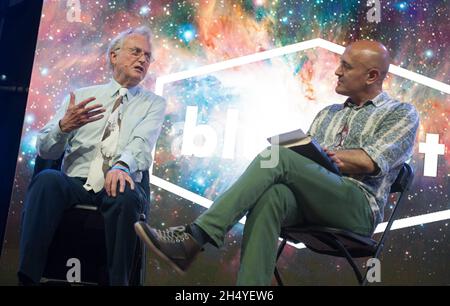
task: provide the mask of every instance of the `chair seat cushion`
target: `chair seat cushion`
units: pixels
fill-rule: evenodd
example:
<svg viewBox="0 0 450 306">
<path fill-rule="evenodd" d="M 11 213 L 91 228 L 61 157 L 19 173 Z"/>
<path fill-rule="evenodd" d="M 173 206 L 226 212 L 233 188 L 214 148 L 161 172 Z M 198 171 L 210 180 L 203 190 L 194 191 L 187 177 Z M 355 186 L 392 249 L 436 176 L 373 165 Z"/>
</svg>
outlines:
<svg viewBox="0 0 450 306">
<path fill-rule="evenodd" d="M 341 257 L 345 257 L 345 255 L 339 250 L 338 245 L 340 243 L 346 248 L 352 257 L 366 257 L 374 255 L 378 243 L 370 237 L 363 236 L 346 230 L 326 227 L 312 226 L 303 226 L 299 227 L 286 227 L 282 229 L 281 237 L 295 243 L 303 242 L 309 249 L 318 253 Z"/>
</svg>

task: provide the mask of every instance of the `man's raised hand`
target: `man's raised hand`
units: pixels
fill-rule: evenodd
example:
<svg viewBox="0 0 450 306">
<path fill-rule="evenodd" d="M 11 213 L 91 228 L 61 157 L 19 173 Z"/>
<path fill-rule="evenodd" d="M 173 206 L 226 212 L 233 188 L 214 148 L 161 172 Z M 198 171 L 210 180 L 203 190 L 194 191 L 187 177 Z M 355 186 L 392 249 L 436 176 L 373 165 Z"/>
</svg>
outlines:
<svg viewBox="0 0 450 306">
<path fill-rule="evenodd" d="M 97 104 L 87 107 L 85 106 L 96 99 L 95 97 L 91 97 L 82 101 L 81 103 L 75 104 L 75 96 L 72 91 L 70 94 L 70 99 L 68 107 L 64 116 L 59 122 L 59 125 L 62 131 L 66 133 L 73 131 L 88 123 L 96 121 L 101 119 L 105 115 L 99 115 L 104 112 L 105 110 L 101 104 Z"/>
</svg>

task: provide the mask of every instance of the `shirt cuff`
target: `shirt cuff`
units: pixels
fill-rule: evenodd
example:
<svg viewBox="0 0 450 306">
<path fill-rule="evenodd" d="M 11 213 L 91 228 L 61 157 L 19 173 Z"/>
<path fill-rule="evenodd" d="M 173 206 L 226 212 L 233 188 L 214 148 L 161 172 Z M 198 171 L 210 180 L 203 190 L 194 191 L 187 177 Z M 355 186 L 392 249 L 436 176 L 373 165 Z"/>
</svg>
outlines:
<svg viewBox="0 0 450 306">
<path fill-rule="evenodd" d="M 369 175 L 375 178 L 383 176 L 387 173 L 389 169 L 388 164 L 381 154 L 379 154 L 376 150 L 369 146 L 365 147 L 360 148 L 363 149 L 367 154 L 374 162 L 379 170 L 374 174 Z"/>
<path fill-rule="evenodd" d="M 124 152 L 123 152 L 118 160 L 119 161 L 126 163 L 128 166 L 131 174 L 137 171 L 137 166 L 135 160 L 131 154 L 130 152 L 126 151 Z"/>
<path fill-rule="evenodd" d="M 59 122 L 57 122 L 57 123 L 53 129 L 52 129 L 50 133 L 51 133 L 51 137 L 57 141 L 55 142 L 58 142 L 62 140 L 66 140 L 69 137 L 70 133 L 71 132 L 63 132 L 60 127 Z"/>
</svg>

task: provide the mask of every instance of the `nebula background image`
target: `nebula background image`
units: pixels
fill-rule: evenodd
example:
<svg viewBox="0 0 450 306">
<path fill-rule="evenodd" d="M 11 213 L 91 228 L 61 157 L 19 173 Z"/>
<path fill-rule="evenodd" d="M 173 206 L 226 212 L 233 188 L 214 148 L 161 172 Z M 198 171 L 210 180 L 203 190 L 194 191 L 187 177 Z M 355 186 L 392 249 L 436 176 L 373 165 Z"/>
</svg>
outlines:
<svg viewBox="0 0 450 306">
<path fill-rule="evenodd" d="M 36 152 L 36 134 L 52 116 L 66 95 L 76 88 L 108 82 L 111 76 L 106 57 L 106 50 L 111 39 L 126 28 L 146 25 L 152 30 L 155 62 L 151 64 L 148 75 L 141 85 L 154 92 L 156 80 L 160 77 L 319 38 L 344 46 L 358 39 L 371 39 L 381 41 L 391 52 L 394 65 L 450 85 L 449 62 L 449 4 L 447 0 L 392 1 L 380 0 L 380 22 L 370 22 L 366 13 L 374 6 L 366 1 L 311 0 L 185 1 L 142 1 L 80 0 L 79 11 L 73 9 L 77 1 L 45 0 L 43 8 L 26 112 L 0 269 L 0 284 L 16 284 L 15 273 L 18 261 L 18 242 L 20 215 L 27 186 L 31 178 Z M 319 110 L 330 104 L 343 102 L 346 98 L 335 93 L 336 78 L 334 72 L 339 62 L 339 54 L 317 47 L 235 67 L 216 71 L 164 84 L 161 94 L 169 101 L 162 132 L 156 146 L 152 174 L 158 178 L 211 201 L 233 184 L 254 156 L 267 145 L 266 137 L 298 128 L 306 130 Z M 389 73 L 383 89 L 397 99 L 414 105 L 420 113 L 420 125 L 411 162 L 416 173 L 414 183 L 397 215 L 400 219 L 450 210 L 450 134 L 449 129 L 450 107 L 449 93 Z M 391 231 L 381 256 L 381 285 L 404 284 L 450 284 L 450 238 L 448 217 L 438 221 L 410 226 Z M 243 225 L 238 223 L 228 234 L 223 249 L 207 246 L 185 276 L 181 277 L 151 253 L 147 265 L 146 285 L 234 285 L 237 274 Z M 316 254 L 308 250 L 287 246 L 278 266 L 287 284 L 295 285 L 356 285 L 352 271 L 345 260 Z M 150 224 L 158 228 L 189 223 L 205 210 L 203 206 L 152 183 L 151 192 Z M 187 155 L 182 152 L 183 132 L 188 108 L 196 110 L 196 125 L 206 124 L 215 131 L 216 142 L 205 156 Z M 424 174 L 425 153 L 419 152 L 420 143 L 426 143 L 426 134 L 437 134 L 445 154 L 438 154 L 436 174 L 432 177 Z M 392 198 L 385 209 L 387 216 L 395 203 Z"/>
</svg>

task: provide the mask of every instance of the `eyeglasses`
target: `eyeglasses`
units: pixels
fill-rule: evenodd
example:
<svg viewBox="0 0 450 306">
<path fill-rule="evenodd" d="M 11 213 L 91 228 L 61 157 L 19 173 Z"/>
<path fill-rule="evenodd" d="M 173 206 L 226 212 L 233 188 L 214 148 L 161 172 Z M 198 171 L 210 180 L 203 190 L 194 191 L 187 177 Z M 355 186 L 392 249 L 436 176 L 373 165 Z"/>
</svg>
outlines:
<svg viewBox="0 0 450 306">
<path fill-rule="evenodd" d="M 129 54 L 136 58 L 140 58 L 143 54 L 148 63 L 154 62 L 152 61 L 154 60 L 151 53 L 152 52 L 144 52 L 141 48 L 135 47 L 131 48 L 126 48 Z M 115 51 L 121 50 L 120 49 L 120 48 L 115 49 Z"/>
</svg>

